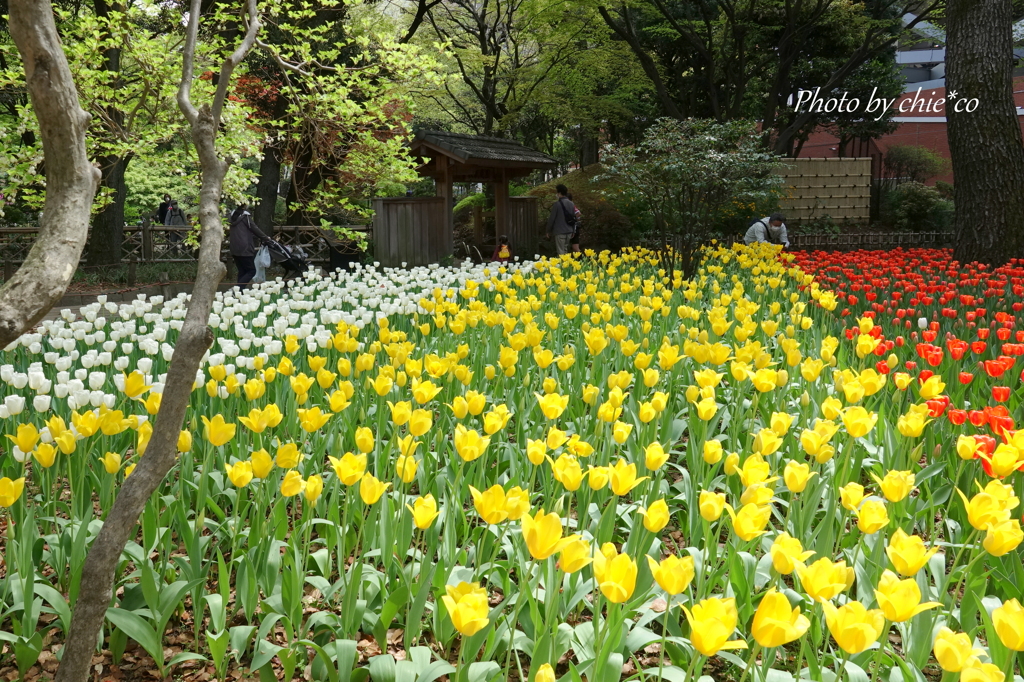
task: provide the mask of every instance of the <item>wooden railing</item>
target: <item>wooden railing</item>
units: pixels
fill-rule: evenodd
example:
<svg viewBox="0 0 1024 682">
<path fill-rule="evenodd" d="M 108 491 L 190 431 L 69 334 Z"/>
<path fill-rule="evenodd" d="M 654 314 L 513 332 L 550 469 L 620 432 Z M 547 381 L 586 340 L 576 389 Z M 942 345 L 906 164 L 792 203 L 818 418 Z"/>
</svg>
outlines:
<svg viewBox="0 0 1024 682">
<path fill-rule="evenodd" d="M 880 233 L 818 234 L 796 234 L 789 237 L 792 249 L 807 250 L 853 250 L 857 249 L 876 250 L 899 248 L 939 248 L 952 246 L 951 234 L 942 232 L 884 232 Z"/>
<path fill-rule="evenodd" d="M 187 245 L 185 239 L 189 228 L 163 226 L 133 225 L 125 227 L 122 245 L 122 262 L 127 263 L 134 261 L 141 264 L 191 262 L 198 258 L 198 250 Z M 282 226 L 274 229 L 271 236 L 277 241 L 287 246 L 299 245 L 306 253 L 308 260 L 318 264 L 329 261 L 329 251 L 320 228 L 309 226 Z M 7 266 L 16 266 L 23 262 L 36 238 L 38 227 L 5 226 L 0 228 L 0 261 Z M 370 228 L 364 225 L 348 225 L 348 229 L 368 233 Z M 225 259 L 229 255 L 226 236 L 223 251 Z"/>
</svg>

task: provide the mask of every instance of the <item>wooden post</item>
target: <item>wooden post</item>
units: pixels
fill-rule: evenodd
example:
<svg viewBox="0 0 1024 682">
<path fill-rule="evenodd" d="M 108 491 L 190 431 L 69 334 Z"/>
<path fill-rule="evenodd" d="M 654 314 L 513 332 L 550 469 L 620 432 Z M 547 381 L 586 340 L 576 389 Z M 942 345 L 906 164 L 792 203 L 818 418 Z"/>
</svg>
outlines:
<svg viewBox="0 0 1024 682">
<path fill-rule="evenodd" d="M 151 262 L 153 259 L 153 244 L 150 219 L 148 216 L 143 220 L 142 227 L 142 256 L 144 261 Z"/>
<path fill-rule="evenodd" d="M 452 165 L 448 157 L 440 154 L 436 159 L 438 174 L 435 178 L 436 188 L 436 195 L 444 198 L 445 220 L 448 232 L 454 232 L 453 210 L 454 206 L 453 181 L 453 170 Z"/>
<path fill-rule="evenodd" d="M 159 276 L 160 281 L 161 285 L 161 292 L 165 300 L 170 298 L 169 273 L 166 271 L 162 271 Z"/>
<path fill-rule="evenodd" d="M 137 280 L 136 272 L 137 264 L 137 257 L 133 254 L 129 261 L 127 279 L 127 286 L 132 287 L 136 286 Z"/>
<path fill-rule="evenodd" d="M 15 263 L 11 260 L 5 260 L 4 265 L 4 282 L 11 280 L 15 273 L 17 269 Z"/>
<path fill-rule="evenodd" d="M 500 235 L 507 235 L 509 231 L 509 199 L 508 180 L 504 169 L 501 169 L 497 180 L 494 184 L 495 193 L 495 245 Z"/>
</svg>

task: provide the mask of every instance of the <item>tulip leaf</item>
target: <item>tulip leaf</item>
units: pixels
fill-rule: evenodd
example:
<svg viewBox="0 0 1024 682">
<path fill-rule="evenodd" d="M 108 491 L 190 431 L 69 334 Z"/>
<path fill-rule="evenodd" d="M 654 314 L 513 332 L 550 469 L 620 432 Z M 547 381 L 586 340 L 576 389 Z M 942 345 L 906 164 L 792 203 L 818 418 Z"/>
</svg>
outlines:
<svg viewBox="0 0 1024 682">
<path fill-rule="evenodd" d="M 688 679 L 685 670 L 677 666 L 671 665 L 666 665 L 661 669 L 654 667 L 643 670 L 644 679 L 656 679 L 660 673 L 664 679 L 670 682 L 692 682 L 692 680 Z"/>
<path fill-rule="evenodd" d="M 469 665 L 467 672 L 467 682 L 488 682 L 498 676 L 502 671 L 500 666 L 497 662 L 491 661 L 485 662 L 476 662 Z"/>
<path fill-rule="evenodd" d="M 157 663 L 158 667 L 163 668 L 163 649 L 160 637 L 150 624 L 136 613 L 120 608 L 108 608 L 106 612 L 106 618 L 123 632 L 142 646 Z"/>
<path fill-rule="evenodd" d="M 416 682 L 433 682 L 444 675 L 450 675 L 455 672 L 455 668 L 445 661 L 438 660 L 425 666 L 416 666 L 422 670 L 416 678 Z"/>
</svg>

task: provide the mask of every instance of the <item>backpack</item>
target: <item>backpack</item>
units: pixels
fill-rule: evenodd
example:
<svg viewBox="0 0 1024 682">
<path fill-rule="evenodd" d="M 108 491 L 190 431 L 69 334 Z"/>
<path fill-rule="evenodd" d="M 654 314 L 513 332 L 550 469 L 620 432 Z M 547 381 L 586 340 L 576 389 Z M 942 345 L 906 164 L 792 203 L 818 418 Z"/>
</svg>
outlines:
<svg viewBox="0 0 1024 682">
<path fill-rule="evenodd" d="M 568 210 L 562 200 L 565 197 L 559 197 L 558 202 L 562 209 L 564 219 L 568 227 L 572 228 L 575 232 L 577 225 L 577 219 L 574 213 Z"/>
</svg>

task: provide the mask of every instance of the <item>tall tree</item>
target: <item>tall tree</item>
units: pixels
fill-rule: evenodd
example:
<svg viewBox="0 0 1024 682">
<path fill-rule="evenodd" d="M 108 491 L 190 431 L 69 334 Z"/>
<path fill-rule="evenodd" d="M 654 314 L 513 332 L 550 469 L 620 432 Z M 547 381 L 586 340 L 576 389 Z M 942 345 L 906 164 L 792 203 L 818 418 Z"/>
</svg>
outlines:
<svg viewBox="0 0 1024 682">
<path fill-rule="evenodd" d="M 1012 0 L 949 0 L 946 17 L 947 43 L 946 61 L 948 138 L 954 178 L 955 227 L 956 239 L 954 257 L 961 262 L 979 261 L 996 265 L 1024 256 L 1024 148 L 1012 92 L 1012 73 L 1014 62 L 1012 39 Z M 967 112 L 971 98 L 977 100 L 976 108 Z"/>
<path fill-rule="evenodd" d="M 44 157 L 50 161 L 46 171 L 46 199 L 38 237 L 21 268 L 0 289 L 0 347 L 6 346 L 38 322 L 63 294 L 70 282 L 85 243 L 87 233 L 89 210 L 99 182 L 99 172 L 88 160 L 85 145 L 89 116 L 80 106 L 77 92 L 55 25 L 52 8 L 48 0 L 12 0 L 9 4 L 9 30 L 24 65 L 26 89 L 37 116 Z"/>
<path fill-rule="evenodd" d="M 864 65 L 887 54 L 901 34 L 928 15 L 938 2 L 931 0 L 923 8 L 918 0 L 874 0 L 854 4 L 833 0 L 752 0 L 744 3 L 733 0 L 641 0 L 632 3 L 598 4 L 598 12 L 619 39 L 631 46 L 653 86 L 663 113 L 674 118 L 707 117 L 722 121 L 742 117 L 759 118 L 777 153 L 791 154 L 801 135 L 829 118 L 807 111 L 790 115 L 786 104 L 798 88 L 819 87 L 824 98 L 850 88 L 850 81 Z M 905 28 L 901 17 L 913 8 L 919 16 Z M 824 62 L 830 68 L 818 72 Z M 804 80 L 812 73 L 816 81 Z"/>
</svg>

